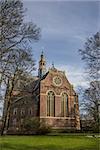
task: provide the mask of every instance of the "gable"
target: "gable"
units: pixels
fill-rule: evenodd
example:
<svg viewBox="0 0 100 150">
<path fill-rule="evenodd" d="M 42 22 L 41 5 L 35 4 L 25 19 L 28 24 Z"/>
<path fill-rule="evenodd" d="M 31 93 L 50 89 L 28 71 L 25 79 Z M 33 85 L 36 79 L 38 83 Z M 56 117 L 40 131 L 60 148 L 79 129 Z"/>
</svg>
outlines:
<svg viewBox="0 0 100 150">
<path fill-rule="evenodd" d="M 69 82 L 66 76 L 65 77 L 65 73 L 61 71 L 55 70 L 49 70 L 45 77 L 46 78 L 43 78 L 40 82 L 40 86 L 41 92 L 46 93 L 46 91 L 51 90 L 57 91 L 56 92 L 58 95 L 62 92 L 64 91 L 68 93 L 70 93 L 72 90 L 72 86 Z"/>
</svg>

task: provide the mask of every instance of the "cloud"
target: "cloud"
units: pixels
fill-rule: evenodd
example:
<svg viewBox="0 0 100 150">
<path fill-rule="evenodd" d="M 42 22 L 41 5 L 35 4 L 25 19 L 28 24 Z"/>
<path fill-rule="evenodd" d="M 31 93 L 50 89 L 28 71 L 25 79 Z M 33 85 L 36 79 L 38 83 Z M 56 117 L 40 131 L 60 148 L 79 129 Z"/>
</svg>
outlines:
<svg viewBox="0 0 100 150">
<path fill-rule="evenodd" d="M 65 65 L 67 66 L 63 65 L 59 65 L 56 67 L 60 70 L 65 71 L 66 76 L 71 84 L 73 84 L 76 89 L 78 86 L 83 86 L 81 87 L 87 88 L 88 86 L 88 82 L 86 80 L 86 75 L 83 70 L 84 69 L 79 68 L 75 66 Z"/>
<path fill-rule="evenodd" d="M 31 20 L 39 25 L 42 30 L 42 40 L 47 39 L 49 40 L 53 38 L 54 39 L 62 39 L 74 37 L 78 40 L 82 40 L 82 41 L 92 33 L 96 32 L 98 30 L 99 18 L 99 7 L 97 2 L 85 2 L 76 1 L 78 2 L 60 1 L 52 1 L 54 2 L 48 1 L 50 2 L 42 1 L 44 2 L 38 1 L 39 2 L 33 1 L 25 1 L 24 4 L 26 8 L 28 8 L 26 19 L 31 21 Z"/>
</svg>

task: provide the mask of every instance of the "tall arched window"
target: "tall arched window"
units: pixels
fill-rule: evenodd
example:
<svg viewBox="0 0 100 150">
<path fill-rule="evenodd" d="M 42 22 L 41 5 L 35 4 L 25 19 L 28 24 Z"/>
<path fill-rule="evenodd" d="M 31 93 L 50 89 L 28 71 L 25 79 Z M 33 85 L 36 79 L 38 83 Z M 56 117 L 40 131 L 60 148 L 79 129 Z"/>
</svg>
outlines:
<svg viewBox="0 0 100 150">
<path fill-rule="evenodd" d="M 68 95 L 65 93 L 62 94 L 61 103 L 61 116 L 63 117 L 68 115 Z"/>
<path fill-rule="evenodd" d="M 47 97 L 47 116 L 53 116 L 54 118 L 55 114 L 55 96 L 54 92 L 50 91 L 49 90 Z"/>
</svg>

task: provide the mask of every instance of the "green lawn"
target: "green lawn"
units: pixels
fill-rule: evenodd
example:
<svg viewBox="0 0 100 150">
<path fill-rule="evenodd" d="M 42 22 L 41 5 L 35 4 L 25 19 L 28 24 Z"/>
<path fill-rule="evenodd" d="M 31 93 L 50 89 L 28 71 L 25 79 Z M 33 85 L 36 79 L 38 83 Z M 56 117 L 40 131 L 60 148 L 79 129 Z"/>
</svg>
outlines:
<svg viewBox="0 0 100 150">
<path fill-rule="evenodd" d="M 6 136 L 0 137 L 0 150 L 99 150 L 99 138 L 89 137 L 84 136 L 80 135 L 58 135 L 56 136 L 50 135 L 48 136 Z"/>
</svg>

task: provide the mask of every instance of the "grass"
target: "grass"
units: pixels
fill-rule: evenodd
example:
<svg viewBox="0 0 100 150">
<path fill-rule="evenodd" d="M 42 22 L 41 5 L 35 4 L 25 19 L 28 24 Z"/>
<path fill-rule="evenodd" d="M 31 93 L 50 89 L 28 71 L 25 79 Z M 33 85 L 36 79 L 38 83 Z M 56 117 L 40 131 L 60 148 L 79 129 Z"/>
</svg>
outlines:
<svg viewBox="0 0 100 150">
<path fill-rule="evenodd" d="M 99 138 L 89 137 L 84 136 L 80 135 L 57 135 L 55 136 L 51 135 L 45 136 L 41 135 L 43 136 L 6 136 L 0 137 L 0 150 L 99 150 Z"/>
</svg>

